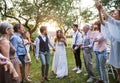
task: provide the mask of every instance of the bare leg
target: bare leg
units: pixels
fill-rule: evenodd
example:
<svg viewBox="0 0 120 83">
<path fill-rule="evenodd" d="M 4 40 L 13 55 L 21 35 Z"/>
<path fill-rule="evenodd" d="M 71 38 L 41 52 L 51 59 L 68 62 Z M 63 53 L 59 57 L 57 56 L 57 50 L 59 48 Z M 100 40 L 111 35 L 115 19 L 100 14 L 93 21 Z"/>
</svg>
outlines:
<svg viewBox="0 0 120 83">
<path fill-rule="evenodd" d="M 26 64 L 26 77 L 27 79 L 30 74 L 30 71 L 31 63 L 29 62 L 27 63 Z"/>
</svg>

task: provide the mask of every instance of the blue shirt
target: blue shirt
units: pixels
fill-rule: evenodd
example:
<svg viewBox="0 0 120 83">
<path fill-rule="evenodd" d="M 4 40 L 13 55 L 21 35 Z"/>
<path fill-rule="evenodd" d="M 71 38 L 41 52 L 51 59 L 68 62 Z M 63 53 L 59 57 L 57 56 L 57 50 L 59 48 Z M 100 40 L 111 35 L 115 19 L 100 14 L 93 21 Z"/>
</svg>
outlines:
<svg viewBox="0 0 120 83">
<path fill-rule="evenodd" d="M 85 40 L 88 39 L 88 33 L 85 33 L 83 37 L 83 39 L 82 46 L 86 46 L 85 44 Z M 93 40 L 91 39 L 89 39 L 90 44 L 88 45 L 86 45 L 90 48 L 92 48 L 93 42 Z"/>
<path fill-rule="evenodd" d="M 14 34 L 11 38 L 10 40 L 13 45 L 16 49 L 16 55 L 18 56 L 22 55 L 26 55 L 27 53 L 27 51 L 25 47 L 23 39 L 21 34 L 17 33 L 14 33 Z"/>
</svg>

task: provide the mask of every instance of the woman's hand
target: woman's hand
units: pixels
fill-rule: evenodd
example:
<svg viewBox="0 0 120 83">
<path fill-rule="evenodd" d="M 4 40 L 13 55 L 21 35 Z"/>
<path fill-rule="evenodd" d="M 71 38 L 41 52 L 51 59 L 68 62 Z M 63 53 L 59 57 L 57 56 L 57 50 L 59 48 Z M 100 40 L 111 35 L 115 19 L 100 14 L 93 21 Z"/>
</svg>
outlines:
<svg viewBox="0 0 120 83">
<path fill-rule="evenodd" d="M 5 65 L 7 63 L 7 59 L 3 57 L 0 57 L 0 65 Z"/>
<path fill-rule="evenodd" d="M 102 4 L 97 0 L 96 2 L 95 0 L 95 5 L 99 12 L 102 8 Z"/>
<path fill-rule="evenodd" d="M 61 38 L 60 40 L 61 42 L 65 42 L 65 39 Z"/>
</svg>

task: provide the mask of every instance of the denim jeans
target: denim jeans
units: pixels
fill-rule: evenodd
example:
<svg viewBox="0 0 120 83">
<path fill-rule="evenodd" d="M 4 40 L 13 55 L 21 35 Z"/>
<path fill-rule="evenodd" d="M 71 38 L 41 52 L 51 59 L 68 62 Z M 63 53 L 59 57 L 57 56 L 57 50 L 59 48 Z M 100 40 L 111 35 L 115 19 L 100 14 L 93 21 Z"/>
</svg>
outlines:
<svg viewBox="0 0 120 83">
<path fill-rule="evenodd" d="M 44 52 L 40 52 L 40 58 L 42 65 L 41 69 L 42 71 L 42 77 L 47 77 L 48 75 L 49 68 L 50 58 L 50 52 L 46 52 L 48 51 Z"/>
<path fill-rule="evenodd" d="M 21 75 L 22 73 L 22 82 L 20 83 L 25 83 L 23 82 L 25 78 L 25 55 L 18 55 L 18 57 L 22 64 L 21 73 L 22 71 Z"/>
<path fill-rule="evenodd" d="M 109 83 L 108 72 L 108 71 L 106 67 L 106 63 L 107 57 L 106 50 L 105 50 L 101 52 L 97 51 L 95 51 L 95 57 L 96 61 L 95 59 L 96 63 L 96 67 L 98 72 L 99 77 L 99 80 L 103 80 L 104 82 L 105 83 Z"/>
<path fill-rule="evenodd" d="M 45 65 L 50 63 L 50 52 L 40 52 L 40 58 L 42 65 Z"/>
</svg>

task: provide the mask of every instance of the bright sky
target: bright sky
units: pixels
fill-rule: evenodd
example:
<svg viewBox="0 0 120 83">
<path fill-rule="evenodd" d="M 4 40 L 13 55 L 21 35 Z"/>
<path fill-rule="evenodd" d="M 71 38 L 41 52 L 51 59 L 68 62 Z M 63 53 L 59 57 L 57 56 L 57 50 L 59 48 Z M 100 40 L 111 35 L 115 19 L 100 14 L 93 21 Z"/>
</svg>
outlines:
<svg viewBox="0 0 120 83">
<path fill-rule="evenodd" d="M 88 8 L 93 7 L 94 3 L 94 0 L 81 0 L 81 7 L 84 8 Z M 56 30 L 57 24 L 56 22 L 52 22 L 50 21 L 42 24 L 48 27 L 48 31 L 56 31 L 57 29 Z"/>
<path fill-rule="evenodd" d="M 94 4 L 94 0 L 81 0 L 81 6 L 85 8 L 88 7 L 92 7 Z"/>
</svg>

